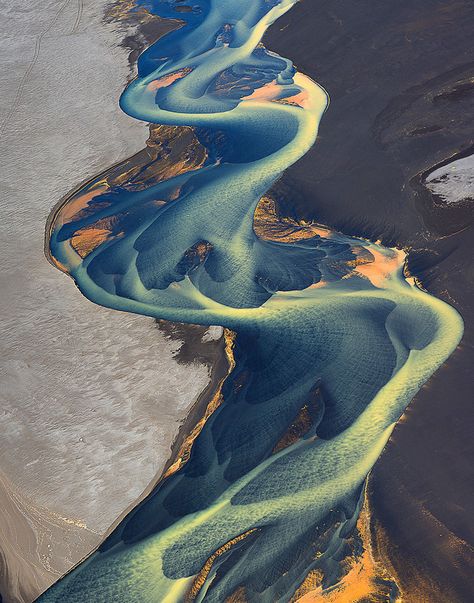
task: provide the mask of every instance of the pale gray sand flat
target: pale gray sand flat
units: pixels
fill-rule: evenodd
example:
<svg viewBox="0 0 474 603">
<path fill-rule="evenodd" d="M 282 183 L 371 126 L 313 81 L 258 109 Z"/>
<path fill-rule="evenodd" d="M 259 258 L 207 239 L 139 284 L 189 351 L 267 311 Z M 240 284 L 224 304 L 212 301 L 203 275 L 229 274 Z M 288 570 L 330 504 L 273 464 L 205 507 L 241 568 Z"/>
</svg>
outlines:
<svg viewBox="0 0 474 603">
<path fill-rule="evenodd" d="M 0 468 L 15 491 L 17 501 L 23 496 L 28 503 L 13 521 L 29 523 L 41 535 L 41 523 L 24 509 L 37 507 L 88 526 L 83 539 L 66 560 L 69 565 L 90 549 L 92 532 L 103 533 L 112 522 L 136 498 L 164 465 L 180 423 L 209 378 L 209 369 L 203 363 L 185 367 L 172 358 L 179 344 L 163 336 L 152 320 L 103 309 L 85 300 L 69 279 L 48 264 L 43 253 L 43 230 L 49 211 L 75 184 L 141 149 L 148 134 L 146 125 L 128 118 L 117 107 L 118 98 L 128 76 L 127 51 L 118 46 L 125 32 L 103 23 L 104 0 L 44 0 L 40 2 L 1 1 L 0 124 L 4 124 L 1 137 L 0 246 L 2 258 L 0 280 L 0 393 L 1 415 Z M 4 543 L 5 563 L 16 563 L 10 579 L 22 581 L 21 571 L 40 574 L 41 588 L 65 569 L 63 550 L 55 545 L 62 531 L 59 527 L 53 537 L 38 543 L 37 568 L 31 566 L 31 551 L 21 550 L 26 539 Z M 0 532 L 14 538 L 15 530 L 1 526 L 5 513 L 0 519 Z M 80 531 L 76 525 L 68 537 L 76 542 Z M 24 599 L 3 592 L 4 600 L 19 601 Z M 4 508 L 12 497 L 3 486 Z M 65 534 L 74 525 L 63 521 Z M 20 568 L 23 554 L 26 568 Z"/>
<path fill-rule="evenodd" d="M 449 205 L 458 203 L 465 200 L 474 200 L 474 155 L 470 155 L 453 161 L 431 172 L 426 179 L 426 186 L 436 195 Z"/>
</svg>

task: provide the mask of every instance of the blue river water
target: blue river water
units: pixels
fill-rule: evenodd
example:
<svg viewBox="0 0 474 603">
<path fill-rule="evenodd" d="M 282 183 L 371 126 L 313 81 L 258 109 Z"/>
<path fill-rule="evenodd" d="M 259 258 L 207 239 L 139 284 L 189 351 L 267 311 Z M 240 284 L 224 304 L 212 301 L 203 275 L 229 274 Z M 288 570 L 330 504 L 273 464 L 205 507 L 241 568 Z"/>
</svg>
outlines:
<svg viewBox="0 0 474 603">
<path fill-rule="evenodd" d="M 296 0 L 197 0 L 184 12 L 179 2 L 159 0 L 138 3 L 157 16 L 182 20 L 183 25 L 148 48 L 138 59 L 138 76 L 124 91 L 119 106 L 132 117 L 157 124 L 193 127 L 207 154 L 203 165 L 144 187 L 109 186 L 101 175 L 72 193 L 52 219 L 49 243 L 51 257 L 91 301 L 115 309 L 173 321 L 224 326 L 236 332 L 233 369 L 222 387 L 222 402 L 209 417 L 193 445 L 189 459 L 126 516 L 98 550 L 42 596 L 40 602 L 160 602 L 190 601 L 223 602 L 239 590 L 247 601 L 288 602 L 311 570 L 320 570 L 323 590 L 337 583 L 344 575 L 343 559 L 358 516 L 366 476 L 381 453 L 395 425 L 415 393 L 456 347 L 462 334 L 462 320 L 452 308 L 421 290 L 404 272 L 405 252 L 341 234 L 314 224 L 293 223 L 291 235 L 277 239 L 255 228 L 256 207 L 285 169 L 302 157 L 316 141 L 319 123 L 328 107 L 328 93 L 286 60 L 261 46 L 264 31 L 295 4 Z M 79 252 L 74 238 L 87 231 L 99 237 L 86 253 Z M 278 445 L 300 416 L 305 416 L 305 429 L 284 446 Z"/>
</svg>

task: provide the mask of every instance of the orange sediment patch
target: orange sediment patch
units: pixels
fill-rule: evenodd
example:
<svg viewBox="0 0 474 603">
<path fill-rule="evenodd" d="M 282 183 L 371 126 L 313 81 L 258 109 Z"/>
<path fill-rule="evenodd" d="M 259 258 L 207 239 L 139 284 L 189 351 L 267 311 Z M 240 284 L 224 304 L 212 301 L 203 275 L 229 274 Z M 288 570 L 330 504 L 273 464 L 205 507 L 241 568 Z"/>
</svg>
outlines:
<svg viewBox="0 0 474 603">
<path fill-rule="evenodd" d="M 95 197 L 107 192 L 109 186 L 102 185 L 78 196 L 66 202 L 59 211 L 57 217 L 56 215 L 55 223 L 61 222 L 61 224 L 68 223 L 87 207 L 88 203 Z"/>
<path fill-rule="evenodd" d="M 157 79 L 152 81 L 146 86 L 148 90 L 155 91 L 161 88 L 168 87 L 176 81 L 184 77 L 193 70 L 190 68 L 184 68 L 180 70 Z"/>
<path fill-rule="evenodd" d="M 274 80 L 256 89 L 250 95 L 242 97 L 242 101 L 255 100 L 266 100 L 264 101 L 274 100 L 281 90 L 281 86 L 277 84 L 277 80 Z"/>
<path fill-rule="evenodd" d="M 283 104 L 288 104 L 305 108 L 309 107 L 309 97 L 308 92 L 304 90 L 294 95 L 286 98 L 283 98 L 277 101 Z"/>
<path fill-rule="evenodd" d="M 330 238 L 331 234 L 330 230 L 318 224 L 306 222 L 303 220 L 297 221 L 284 217 L 279 217 L 277 214 L 274 199 L 264 195 L 261 199 L 255 211 L 254 218 L 254 230 L 256 235 L 261 239 L 289 243 L 311 238 L 317 235 L 323 238 Z"/>
<path fill-rule="evenodd" d="M 104 228 L 88 228 L 77 231 L 71 240 L 71 245 L 75 250 L 83 259 L 93 251 L 100 245 L 110 239 L 113 235 L 111 230 Z M 114 236 L 118 237 L 124 233 L 120 233 Z"/>
<path fill-rule="evenodd" d="M 71 239 L 71 245 L 80 256 L 84 258 L 101 244 L 114 237 L 123 236 L 123 232 L 117 232 L 117 221 L 116 217 L 109 217 L 98 220 L 93 224 L 78 230 L 74 234 Z"/>
<path fill-rule="evenodd" d="M 201 167 L 207 159 L 207 151 L 199 142 L 192 127 L 165 126 L 152 124 L 146 148 L 130 158 L 117 164 L 105 172 L 98 178 L 83 185 L 70 194 L 62 204 L 55 211 L 48 225 L 49 235 L 60 230 L 62 226 L 86 217 L 92 217 L 97 208 L 101 210 L 111 205 L 112 201 L 106 200 L 94 201 L 94 199 L 118 186 L 134 190 L 142 190 L 152 183 L 156 183 Z M 101 244 L 107 241 L 113 236 L 122 236 L 111 224 L 109 219 L 103 219 L 76 231 L 70 238 L 70 245 L 83 259 Z M 179 196 L 180 186 L 176 186 L 167 199 L 157 199 L 151 202 L 158 207 Z M 68 268 L 47 251 L 50 260 L 60 271 L 69 274 Z"/>
<path fill-rule="evenodd" d="M 356 271 L 369 279 L 372 284 L 377 287 L 382 287 L 385 280 L 391 276 L 394 272 L 402 266 L 406 253 L 400 250 L 391 250 L 390 255 L 385 255 L 381 252 L 371 247 L 370 252 L 375 259 L 371 262 L 358 265 Z"/>
<path fill-rule="evenodd" d="M 357 529 L 363 543 L 363 553 L 358 557 L 350 557 L 346 559 L 347 572 L 343 579 L 332 588 L 324 590 L 322 586 L 322 573 L 318 570 L 311 571 L 292 599 L 292 603 L 354 603 L 384 601 L 388 600 L 394 581 L 382 564 L 374 559 L 372 552 L 370 525 L 370 515 L 367 494 L 357 524 Z"/>
<path fill-rule="evenodd" d="M 282 87 L 275 79 L 270 82 L 265 84 L 259 88 L 256 89 L 250 94 L 241 98 L 242 101 L 270 101 L 297 106 L 305 108 L 309 105 L 309 96 L 307 91 L 303 90 L 291 96 L 284 98 L 277 98 L 282 91 Z"/>
</svg>

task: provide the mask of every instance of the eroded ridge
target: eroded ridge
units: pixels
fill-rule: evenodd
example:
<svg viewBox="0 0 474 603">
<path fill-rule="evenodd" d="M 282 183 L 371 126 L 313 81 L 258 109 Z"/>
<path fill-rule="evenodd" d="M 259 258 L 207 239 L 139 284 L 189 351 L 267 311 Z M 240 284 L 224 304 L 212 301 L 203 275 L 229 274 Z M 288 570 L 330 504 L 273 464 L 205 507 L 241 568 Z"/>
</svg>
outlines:
<svg viewBox="0 0 474 603">
<path fill-rule="evenodd" d="M 146 5 L 159 16 L 181 18 L 184 26 L 161 39 L 139 57 L 139 74 L 122 95 L 121 107 L 133 117 L 163 125 L 148 149 L 150 160 L 146 167 L 113 168 L 74 192 L 52 217 L 49 243 L 52 260 L 73 278 L 85 297 L 104 306 L 169 320 L 222 325 L 237 332 L 234 351 L 235 365 L 222 387 L 221 397 L 193 440 L 185 461 L 124 519 L 99 550 L 41 597 L 42 602 L 116 601 L 161 603 L 167 601 L 291 601 L 311 577 L 322 596 L 343 579 L 348 567 L 342 560 L 357 551 L 350 538 L 357 523 L 364 481 L 413 395 L 455 348 L 462 333 L 462 321 L 453 309 L 419 289 L 403 272 L 405 253 L 317 226 L 279 219 L 269 190 L 283 172 L 313 145 L 328 100 L 325 91 L 286 60 L 265 49 L 260 42 L 267 27 L 294 5 L 294 0 L 200 0 L 186 9 L 179 3 L 158 1 Z M 172 154 L 185 137 L 189 153 Z"/>
</svg>

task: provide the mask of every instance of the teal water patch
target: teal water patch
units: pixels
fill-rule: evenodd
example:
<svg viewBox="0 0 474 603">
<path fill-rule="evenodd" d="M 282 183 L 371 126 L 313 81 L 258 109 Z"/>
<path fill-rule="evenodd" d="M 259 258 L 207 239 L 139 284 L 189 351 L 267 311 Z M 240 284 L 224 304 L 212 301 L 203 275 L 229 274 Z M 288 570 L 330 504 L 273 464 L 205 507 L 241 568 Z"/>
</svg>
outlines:
<svg viewBox="0 0 474 603">
<path fill-rule="evenodd" d="M 454 310 L 404 279 L 404 253 L 309 224 L 284 241 L 257 235 L 253 217 L 260 200 L 285 169 L 304 155 L 316 141 L 318 126 L 329 101 L 325 90 L 295 69 L 290 61 L 268 51 L 259 43 L 267 27 L 294 5 L 294 0 L 197 1 L 188 12 L 176 11 L 178 3 L 161 1 L 142 3 L 156 15 L 183 19 L 184 26 L 162 38 L 139 57 L 139 75 L 122 94 L 121 107 L 133 117 L 159 124 L 193 126 L 208 154 L 203 166 L 138 190 L 121 184 L 104 190 L 99 176 L 73 195 L 68 205 L 83 199 L 82 209 L 52 222 L 50 254 L 90 300 L 108 307 L 174 321 L 222 325 L 236 331 L 235 367 L 222 388 L 223 402 L 207 421 L 194 444 L 188 461 L 127 515 L 96 553 L 39 598 L 40 602 L 147 602 L 184 601 L 191 590 L 195 601 L 220 602 L 243 586 L 248 601 L 289 601 L 310 570 L 321 569 L 325 588 L 342 578 L 348 537 L 355 528 L 363 483 L 411 398 L 455 348 L 462 334 L 462 321 Z M 87 227 L 108 233 L 86 256 L 79 253 L 73 238 Z M 305 429 L 279 447 L 300 413 L 305 414 Z M 192 584 L 208 559 L 224 547 L 197 587 Z M 223 545 L 249 533 L 227 549 Z"/>
</svg>

